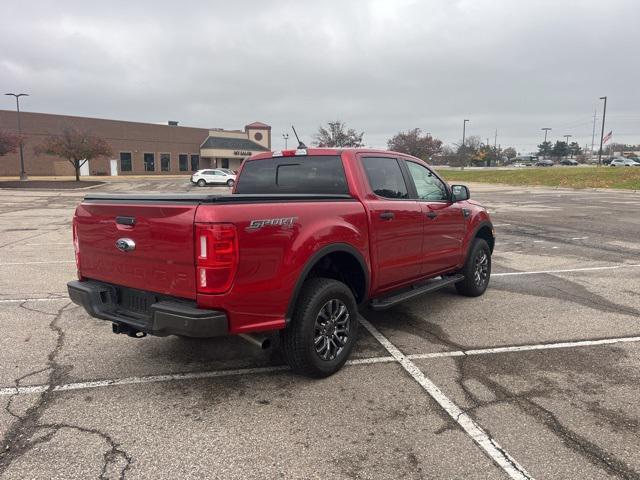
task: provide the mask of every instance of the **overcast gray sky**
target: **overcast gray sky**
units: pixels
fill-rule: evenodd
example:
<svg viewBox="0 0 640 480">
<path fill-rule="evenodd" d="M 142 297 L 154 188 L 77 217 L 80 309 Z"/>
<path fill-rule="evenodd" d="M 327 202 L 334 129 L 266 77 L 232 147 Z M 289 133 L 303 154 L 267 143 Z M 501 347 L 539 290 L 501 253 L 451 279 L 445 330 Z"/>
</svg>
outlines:
<svg viewBox="0 0 640 480">
<path fill-rule="evenodd" d="M 0 88 L 4 91 L 25 91 L 32 96 L 23 101 L 24 110 L 151 122 L 174 120 L 188 126 L 238 128 L 256 119 L 273 125 L 274 147 L 283 147 L 281 136 L 293 122 L 306 141 L 327 120 L 339 119 L 364 132 L 367 145 L 385 148 L 387 139 L 398 131 L 419 127 L 448 143 L 460 141 L 463 118 L 469 118 L 468 134 L 492 138 L 497 127 L 499 144 L 516 146 L 520 152 L 532 151 L 542 138 L 541 127 L 552 127 L 551 140 L 569 133 L 583 145 L 591 142 L 594 107 L 601 111 L 600 96 L 609 95 L 606 130 L 614 130 L 614 141 L 640 143 L 640 23 L 640 0 L 563 0 L 549 1 L 503 0 L 241 1 L 26 1 L 3 0 L 0 21 Z M 1 97 L 0 108 L 13 108 L 10 97 Z"/>
</svg>

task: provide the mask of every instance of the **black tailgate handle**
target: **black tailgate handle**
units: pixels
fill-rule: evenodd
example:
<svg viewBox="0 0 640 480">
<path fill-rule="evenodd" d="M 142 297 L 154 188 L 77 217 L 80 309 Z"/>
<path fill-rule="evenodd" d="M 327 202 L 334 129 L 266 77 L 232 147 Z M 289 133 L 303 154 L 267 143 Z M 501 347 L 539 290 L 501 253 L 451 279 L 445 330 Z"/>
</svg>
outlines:
<svg viewBox="0 0 640 480">
<path fill-rule="evenodd" d="M 115 220 L 117 224 L 124 225 L 132 226 L 135 225 L 135 217 L 121 216 L 117 216 Z"/>
</svg>

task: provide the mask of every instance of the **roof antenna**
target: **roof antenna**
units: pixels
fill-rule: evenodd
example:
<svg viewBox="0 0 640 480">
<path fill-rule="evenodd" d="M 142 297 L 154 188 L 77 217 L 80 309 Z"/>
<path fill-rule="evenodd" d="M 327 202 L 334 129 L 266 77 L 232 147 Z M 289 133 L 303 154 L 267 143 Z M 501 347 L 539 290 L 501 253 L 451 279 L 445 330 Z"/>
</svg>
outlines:
<svg viewBox="0 0 640 480">
<path fill-rule="evenodd" d="M 298 136 L 294 126 L 292 124 L 292 129 L 296 138 L 298 142 L 298 149 L 307 149 L 307 146 L 302 142 L 300 140 Z"/>
</svg>

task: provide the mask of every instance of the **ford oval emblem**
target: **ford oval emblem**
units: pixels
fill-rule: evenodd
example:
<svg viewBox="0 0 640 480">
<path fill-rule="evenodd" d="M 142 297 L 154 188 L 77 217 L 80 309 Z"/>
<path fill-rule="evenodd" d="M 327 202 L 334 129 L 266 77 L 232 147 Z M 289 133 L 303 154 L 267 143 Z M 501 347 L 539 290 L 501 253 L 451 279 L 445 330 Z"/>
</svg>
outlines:
<svg viewBox="0 0 640 480">
<path fill-rule="evenodd" d="M 124 252 L 129 252 L 135 250 L 136 245 L 134 241 L 132 239 L 126 238 L 121 238 L 116 241 L 115 246 L 120 250 Z"/>
</svg>

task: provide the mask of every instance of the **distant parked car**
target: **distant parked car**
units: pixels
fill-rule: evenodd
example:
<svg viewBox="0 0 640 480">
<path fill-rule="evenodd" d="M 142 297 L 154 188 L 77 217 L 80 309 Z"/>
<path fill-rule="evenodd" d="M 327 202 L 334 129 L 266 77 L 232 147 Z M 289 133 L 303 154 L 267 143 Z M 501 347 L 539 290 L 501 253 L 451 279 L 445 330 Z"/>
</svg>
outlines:
<svg viewBox="0 0 640 480">
<path fill-rule="evenodd" d="M 542 159 L 538 161 L 535 164 L 536 167 L 552 167 L 554 164 L 555 163 L 551 160 L 546 159 Z"/>
<path fill-rule="evenodd" d="M 640 162 L 638 162 L 629 158 L 625 158 L 619 157 L 614 159 L 610 162 L 609 166 L 612 167 L 640 167 Z"/>
<path fill-rule="evenodd" d="M 209 184 L 225 185 L 231 187 L 235 184 L 236 176 L 234 173 L 228 173 L 227 169 L 203 169 L 205 170 L 200 170 L 194 173 L 191 178 L 191 182 L 201 187 L 203 187 Z"/>
<path fill-rule="evenodd" d="M 572 159 L 564 159 L 560 161 L 561 166 L 562 165 L 569 166 L 577 166 L 578 164 L 578 162 L 576 160 Z"/>
</svg>

